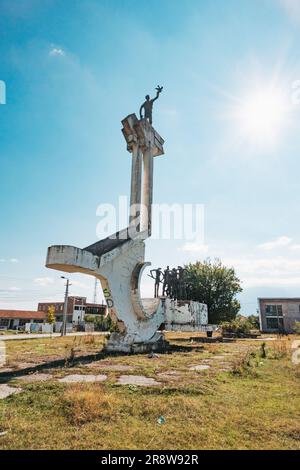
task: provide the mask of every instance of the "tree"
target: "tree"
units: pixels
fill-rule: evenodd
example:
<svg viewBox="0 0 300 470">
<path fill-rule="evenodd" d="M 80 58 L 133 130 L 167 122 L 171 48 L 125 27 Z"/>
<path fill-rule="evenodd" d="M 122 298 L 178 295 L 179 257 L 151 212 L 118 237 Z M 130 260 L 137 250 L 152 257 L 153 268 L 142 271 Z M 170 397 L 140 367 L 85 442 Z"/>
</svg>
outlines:
<svg viewBox="0 0 300 470">
<path fill-rule="evenodd" d="M 214 324 L 235 319 L 240 309 L 240 304 L 235 296 L 242 291 L 240 282 L 235 273 L 234 268 L 229 268 L 223 265 L 221 261 L 217 259 L 212 262 L 209 258 L 202 262 L 199 261 L 193 264 L 191 263 L 185 266 L 187 273 L 187 281 L 190 286 L 191 294 L 190 296 L 192 300 L 201 302 L 207 304 L 208 308 L 208 315 L 209 323 Z"/>
<path fill-rule="evenodd" d="M 49 306 L 48 309 L 46 320 L 46 322 L 50 324 L 54 324 L 55 322 L 55 307 L 53 306 Z"/>
</svg>

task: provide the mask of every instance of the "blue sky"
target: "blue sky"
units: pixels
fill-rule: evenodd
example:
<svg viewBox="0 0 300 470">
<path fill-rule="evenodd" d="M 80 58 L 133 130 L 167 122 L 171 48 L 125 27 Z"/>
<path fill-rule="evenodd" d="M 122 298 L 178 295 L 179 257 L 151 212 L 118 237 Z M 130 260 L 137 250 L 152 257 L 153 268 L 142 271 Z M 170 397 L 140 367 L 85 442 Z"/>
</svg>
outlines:
<svg viewBox="0 0 300 470">
<path fill-rule="evenodd" d="M 0 105 L 0 207 L 1 211 L 0 250 L 0 308 L 36 308 L 38 300 L 62 300 L 63 286 L 59 273 L 44 268 L 47 247 L 52 244 L 68 244 L 83 247 L 96 240 L 96 207 L 102 203 L 117 203 L 118 196 L 129 194 L 131 164 L 120 129 L 122 118 L 138 109 L 146 93 L 153 93 L 157 83 L 164 85 L 164 91 L 154 109 L 155 127 L 165 139 L 165 156 L 155 161 L 154 199 L 156 203 L 199 203 L 205 206 L 205 243 L 188 245 L 183 241 L 147 240 L 146 258 L 155 266 L 176 265 L 207 257 L 219 257 L 227 264 L 235 267 L 245 289 L 241 297 L 243 313 L 250 314 L 256 311 L 257 296 L 299 296 L 300 274 L 299 185 L 299 131 L 300 105 L 293 98 L 293 86 L 300 78 L 300 2 L 296 0 L 96 0 L 0 0 L 0 80 L 6 81 L 7 105 Z M 73 275 L 71 294 L 93 296 L 93 278 Z M 270 102 L 264 103 L 260 128 L 250 118 L 258 98 L 266 89 L 271 90 Z M 146 277 L 144 284 L 144 294 L 149 296 L 151 287 Z"/>
</svg>

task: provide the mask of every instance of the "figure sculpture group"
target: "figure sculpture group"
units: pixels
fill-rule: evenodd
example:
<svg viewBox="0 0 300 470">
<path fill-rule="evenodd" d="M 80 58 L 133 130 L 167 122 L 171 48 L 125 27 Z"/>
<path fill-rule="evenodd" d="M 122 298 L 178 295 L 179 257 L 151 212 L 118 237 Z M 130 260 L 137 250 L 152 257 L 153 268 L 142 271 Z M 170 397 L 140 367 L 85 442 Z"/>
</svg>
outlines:
<svg viewBox="0 0 300 470">
<path fill-rule="evenodd" d="M 149 276 L 155 281 L 154 286 L 154 296 L 155 298 L 159 297 L 160 285 L 162 286 L 161 293 L 162 297 L 167 297 L 176 300 L 191 300 L 192 292 L 191 284 L 189 282 L 186 269 L 180 266 L 176 268 L 171 269 L 168 265 L 163 271 L 162 268 L 152 269 Z"/>
</svg>

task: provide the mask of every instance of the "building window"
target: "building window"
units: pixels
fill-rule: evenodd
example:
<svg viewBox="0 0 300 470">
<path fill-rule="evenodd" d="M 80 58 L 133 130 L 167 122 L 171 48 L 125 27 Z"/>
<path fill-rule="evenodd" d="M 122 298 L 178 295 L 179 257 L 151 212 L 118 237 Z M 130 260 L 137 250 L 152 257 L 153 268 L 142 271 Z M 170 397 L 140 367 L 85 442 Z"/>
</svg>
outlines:
<svg viewBox="0 0 300 470">
<path fill-rule="evenodd" d="M 5 327 L 9 325 L 9 319 L 0 319 L 0 327 Z"/>
<path fill-rule="evenodd" d="M 268 329 L 275 330 L 283 330 L 283 319 L 279 317 L 277 318 L 268 318 L 266 319 L 267 327 Z"/>
<path fill-rule="evenodd" d="M 96 307 L 88 306 L 86 308 L 86 314 L 96 315 L 105 314 L 105 308 L 100 307 Z"/>
<path fill-rule="evenodd" d="M 266 305 L 265 308 L 265 312 L 267 316 L 273 317 L 277 317 L 277 316 L 281 317 L 283 316 L 282 305 Z"/>
</svg>

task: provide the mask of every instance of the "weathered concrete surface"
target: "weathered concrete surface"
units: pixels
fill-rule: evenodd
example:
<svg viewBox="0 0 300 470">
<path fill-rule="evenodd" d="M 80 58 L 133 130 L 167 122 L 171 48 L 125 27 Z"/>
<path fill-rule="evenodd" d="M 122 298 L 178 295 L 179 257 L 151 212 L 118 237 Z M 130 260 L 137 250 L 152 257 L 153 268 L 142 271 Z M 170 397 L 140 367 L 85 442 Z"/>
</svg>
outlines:
<svg viewBox="0 0 300 470">
<path fill-rule="evenodd" d="M 158 386 L 162 385 L 161 383 L 152 378 L 147 377 L 143 376 L 127 375 L 122 375 L 124 376 L 120 376 L 117 382 L 120 385 L 125 385 L 148 386 Z"/>
<path fill-rule="evenodd" d="M 210 366 L 208 365 L 201 364 L 199 365 L 198 365 L 190 367 L 190 370 L 197 371 L 202 371 L 210 369 Z"/>
<path fill-rule="evenodd" d="M 102 382 L 106 380 L 107 379 L 107 375 L 88 375 L 72 374 L 74 375 L 69 375 L 62 378 L 58 380 L 59 382 L 64 383 L 91 383 Z"/>
<path fill-rule="evenodd" d="M 4 399 L 14 394 L 19 393 L 23 390 L 19 389 L 21 388 L 11 387 L 5 384 L 0 384 L 0 399 Z"/>
<path fill-rule="evenodd" d="M 182 374 L 180 371 L 176 371 L 170 370 L 172 371 L 168 371 L 157 373 L 157 376 L 159 379 L 171 381 L 177 381 L 182 380 L 183 375 Z"/>
<path fill-rule="evenodd" d="M 140 279 L 145 266 L 144 259 L 145 246 L 143 240 L 130 240 L 110 252 L 98 257 L 85 250 L 69 246 L 56 246 L 49 248 L 46 266 L 69 272 L 82 272 L 88 274 L 92 274 L 100 280 L 111 317 L 118 323 L 121 334 L 112 334 L 107 346 L 108 351 L 129 352 L 142 352 L 161 342 L 161 334 L 156 333 L 159 327 L 164 321 L 163 311 L 160 307 L 154 315 L 149 315 L 143 307 L 140 296 Z"/>
<path fill-rule="evenodd" d="M 85 367 L 94 369 L 98 369 L 106 371 L 106 370 L 111 371 L 121 371 L 119 372 L 125 371 L 133 371 L 134 369 L 134 367 L 129 365 L 121 364 L 104 364 L 100 362 L 96 361 L 96 362 L 85 364 Z"/>
<path fill-rule="evenodd" d="M 208 305 L 193 301 L 178 301 L 166 298 L 163 302 L 163 305 L 165 321 L 165 330 L 170 331 L 210 331 L 214 326 L 207 326 L 208 322 L 208 311 L 207 306 Z"/>
<path fill-rule="evenodd" d="M 16 378 L 26 383 L 43 382 L 50 380 L 53 378 L 53 375 L 51 374 L 35 373 L 37 374 L 31 374 L 18 377 Z"/>
</svg>

